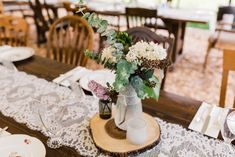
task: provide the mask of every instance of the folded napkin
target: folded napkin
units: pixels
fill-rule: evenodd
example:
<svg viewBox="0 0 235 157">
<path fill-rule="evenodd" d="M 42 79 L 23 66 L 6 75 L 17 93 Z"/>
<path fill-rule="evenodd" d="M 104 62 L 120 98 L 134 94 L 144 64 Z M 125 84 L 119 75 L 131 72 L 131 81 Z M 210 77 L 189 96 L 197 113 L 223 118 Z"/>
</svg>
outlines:
<svg viewBox="0 0 235 157">
<path fill-rule="evenodd" d="M 203 102 L 194 117 L 188 128 L 192 130 L 196 131 L 209 136 L 212 137 L 217 138 L 221 129 L 221 127 L 224 122 L 227 115 L 229 111 L 229 109 L 219 107 L 215 105 L 211 105 L 204 102 Z"/>
<path fill-rule="evenodd" d="M 225 121 L 227 114 L 228 116 L 229 109 L 223 108 L 216 106 L 214 106 L 212 110 L 210 115 L 211 117 L 208 125 L 206 130 L 204 134 L 209 136 L 212 137 L 217 138 L 221 129 L 222 125 Z"/>
<path fill-rule="evenodd" d="M 78 66 L 78 67 L 75 68 L 67 72 L 66 73 L 61 75 L 53 80 L 53 82 L 64 86 L 66 87 L 70 86 L 69 80 L 70 81 L 75 82 L 79 80 L 82 77 L 87 74 L 91 72 L 91 70 L 89 70 L 83 67 Z"/>
<path fill-rule="evenodd" d="M 0 128 L 0 137 L 2 137 L 12 135 L 10 133 L 6 131 L 2 131 L 3 128 Z"/>
</svg>

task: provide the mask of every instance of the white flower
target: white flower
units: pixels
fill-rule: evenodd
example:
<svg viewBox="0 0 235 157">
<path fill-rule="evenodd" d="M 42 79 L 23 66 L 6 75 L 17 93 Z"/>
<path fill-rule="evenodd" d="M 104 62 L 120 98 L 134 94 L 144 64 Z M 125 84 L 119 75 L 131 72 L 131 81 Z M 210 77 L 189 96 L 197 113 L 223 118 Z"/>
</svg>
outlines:
<svg viewBox="0 0 235 157">
<path fill-rule="evenodd" d="M 107 59 L 109 59 L 110 62 L 116 63 L 117 61 L 116 62 L 116 57 L 113 56 L 113 52 L 116 50 L 114 48 L 110 46 L 111 47 L 104 48 L 102 52 L 101 58 L 102 60 Z"/>
<path fill-rule="evenodd" d="M 132 62 L 136 60 L 137 60 L 137 53 L 134 53 L 131 51 L 130 50 L 126 56 L 126 60 L 129 62 Z"/>
<path fill-rule="evenodd" d="M 127 61 L 131 62 L 136 61 L 138 61 L 139 58 L 144 58 L 148 60 L 164 60 L 167 56 L 166 48 L 165 50 L 162 45 L 156 44 L 152 42 L 149 43 L 141 41 L 139 42 L 138 42 L 134 45 L 129 48 L 129 51 L 127 55 L 126 56 Z"/>
</svg>

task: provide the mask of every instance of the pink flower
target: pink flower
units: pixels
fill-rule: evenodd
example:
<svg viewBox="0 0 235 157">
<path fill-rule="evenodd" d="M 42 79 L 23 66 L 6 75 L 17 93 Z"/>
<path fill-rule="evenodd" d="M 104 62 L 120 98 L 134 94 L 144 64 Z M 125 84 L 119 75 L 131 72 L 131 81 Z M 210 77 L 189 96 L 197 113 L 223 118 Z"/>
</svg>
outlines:
<svg viewBox="0 0 235 157">
<path fill-rule="evenodd" d="M 88 83 L 88 87 L 92 92 L 92 93 L 100 99 L 103 100 L 108 100 L 109 98 L 108 94 L 107 96 L 108 89 L 103 86 L 102 85 L 98 83 L 93 80 L 92 80 Z"/>
</svg>

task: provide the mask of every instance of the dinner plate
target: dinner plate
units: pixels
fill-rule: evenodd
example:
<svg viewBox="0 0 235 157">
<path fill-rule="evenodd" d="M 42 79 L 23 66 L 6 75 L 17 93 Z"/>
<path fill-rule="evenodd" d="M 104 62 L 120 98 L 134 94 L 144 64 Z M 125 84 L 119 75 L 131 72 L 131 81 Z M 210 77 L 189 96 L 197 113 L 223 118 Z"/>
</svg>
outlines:
<svg viewBox="0 0 235 157">
<path fill-rule="evenodd" d="M 235 111 L 233 112 L 232 112 L 228 115 L 227 120 L 227 124 L 230 131 L 235 135 Z"/>
<path fill-rule="evenodd" d="M 82 77 L 79 82 L 81 87 L 86 90 L 89 91 L 91 90 L 88 87 L 88 83 L 92 80 L 93 80 L 102 85 L 103 86 L 107 87 L 107 82 L 111 84 L 115 81 L 115 74 L 109 70 L 99 70 L 92 72 Z"/>
<path fill-rule="evenodd" d="M 2 137 L 0 139 L 0 156 L 3 157 L 45 157 L 46 155 L 46 150 L 42 142 L 39 140 L 33 137 L 26 135 L 12 135 L 8 136 Z"/>
<path fill-rule="evenodd" d="M 13 62 L 24 60 L 33 56 L 35 52 L 34 53 L 34 49 L 26 47 L 13 47 L 9 49 L 8 49 L 1 53 L 0 54 L 0 61 L 1 59 Z"/>
<path fill-rule="evenodd" d="M 2 53 L 12 48 L 11 46 L 7 45 L 2 45 L 4 46 L 0 46 L 0 53 Z"/>
</svg>

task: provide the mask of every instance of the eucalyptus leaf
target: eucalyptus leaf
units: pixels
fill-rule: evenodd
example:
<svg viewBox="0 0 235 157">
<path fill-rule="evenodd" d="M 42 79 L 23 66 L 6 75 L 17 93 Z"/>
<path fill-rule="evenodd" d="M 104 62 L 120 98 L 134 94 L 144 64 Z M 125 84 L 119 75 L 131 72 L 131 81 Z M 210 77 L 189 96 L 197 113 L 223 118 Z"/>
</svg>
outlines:
<svg viewBox="0 0 235 157">
<path fill-rule="evenodd" d="M 109 21 L 105 20 L 100 19 L 100 25 L 107 28 L 108 24 L 108 22 Z"/>
<path fill-rule="evenodd" d="M 93 27 L 98 28 L 100 24 L 100 22 L 99 17 L 94 17 L 93 22 L 92 23 Z"/>
<path fill-rule="evenodd" d="M 117 64 L 116 76 L 115 81 L 113 85 L 114 85 L 115 90 L 119 91 L 123 89 L 123 88 L 129 84 L 129 79 L 132 73 L 133 74 L 134 74 L 136 69 L 137 69 L 137 65 L 130 63 L 123 59 L 121 59 Z"/>
<path fill-rule="evenodd" d="M 119 43 L 115 43 L 113 46 L 117 49 L 121 50 L 125 49 L 124 48 L 123 44 Z"/>
<path fill-rule="evenodd" d="M 83 18 L 87 19 L 90 15 L 90 13 L 88 12 L 84 14 L 83 17 Z"/>
<path fill-rule="evenodd" d="M 149 70 L 145 70 L 143 73 L 143 79 L 147 80 L 153 77 L 154 71 L 153 69 L 147 69 Z"/>
<path fill-rule="evenodd" d="M 148 98 L 153 98 L 158 99 L 159 97 L 160 89 L 160 85 L 158 80 L 154 75 L 150 80 L 155 82 L 157 85 L 153 88 L 146 85 L 144 80 L 143 80 L 138 76 L 133 76 L 135 77 L 131 77 L 131 84 L 135 90 L 139 98 L 143 99 Z"/>
<path fill-rule="evenodd" d="M 147 93 L 145 93 L 144 88 L 145 90 L 145 86 L 143 80 L 138 76 L 133 76 L 135 77 L 131 77 L 130 81 L 131 79 L 131 84 L 135 90 L 139 98 L 144 99 L 145 98 Z"/>
<path fill-rule="evenodd" d="M 154 93 L 154 95 L 149 96 L 156 99 L 158 99 L 159 98 L 160 92 L 161 83 L 157 77 L 153 75 L 152 78 L 148 79 L 151 81 L 154 81 L 156 84 L 154 88 L 152 88 L 152 89 Z"/>
<path fill-rule="evenodd" d="M 87 20 L 90 25 L 92 26 L 92 23 L 94 20 L 95 13 L 92 13 L 88 18 Z"/>
<path fill-rule="evenodd" d="M 78 12 L 82 12 L 87 9 L 84 7 L 83 8 L 79 8 Z"/>
<path fill-rule="evenodd" d="M 116 50 L 112 52 L 112 55 L 115 57 L 121 57 L 123 53 L 121 50 L 117 49 L 114 49 Z"/>
<path fill-rule="evenodd" d="M 105 26 L 100 26 L 97 31 L 98 33 L 102 33 L 106 31 L 105 30 L 108 28 Z"/>
</svg>

